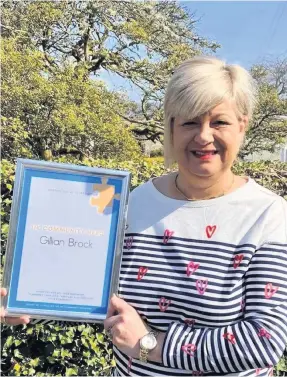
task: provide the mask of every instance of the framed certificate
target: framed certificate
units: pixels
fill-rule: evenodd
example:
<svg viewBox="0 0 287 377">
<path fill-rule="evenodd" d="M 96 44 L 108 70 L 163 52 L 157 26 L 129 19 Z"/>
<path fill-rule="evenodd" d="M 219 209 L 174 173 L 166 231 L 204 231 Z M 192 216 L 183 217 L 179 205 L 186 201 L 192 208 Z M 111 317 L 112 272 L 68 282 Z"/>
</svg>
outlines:
<svg viewBox="0 0 287 377">
<path fill-rule="evenodd" d="M 3 284 L 9 291 L 4 303 L 8 316 L 29 315 L 33 318 L 94 322 L 100 322 L 106 317 L 110 295 L 117 290 L 127 209 L 131 173 L 128 172 L 22 159 L 18 159 L 17 164 L 6 256 Z"/>
</svg>

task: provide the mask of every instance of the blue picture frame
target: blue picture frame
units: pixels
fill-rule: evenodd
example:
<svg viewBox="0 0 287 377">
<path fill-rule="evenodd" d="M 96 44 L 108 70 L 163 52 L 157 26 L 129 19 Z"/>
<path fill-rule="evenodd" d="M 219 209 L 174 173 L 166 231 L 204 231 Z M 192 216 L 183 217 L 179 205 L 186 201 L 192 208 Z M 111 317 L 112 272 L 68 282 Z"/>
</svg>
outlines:
<svg viewBox="0 0 287 377">
<path fill-rule="evenodd" d="M 16 316 L 27 314 L 34 318 L 40 318 L 79 321 L 100 322 L 106 317 L 110 296 L 117 291 L 131 176 L 130 172 L 23 159 L 17 159 L 17 165 L 4 272 L 3 285 L 9 290 L 5 303 L 7 316 Z M 78 266 L 82 266 L 77 283 L 69 271 L 77 272 Z M 98 230 L 87 228 L 87 224 L 99 225 L 104 229 Z M 53 256 L 60 257 L 55 267 Z M 83 266 L 89 271 L 89 276 L 86 276 Z M 70 291 L 69 284 L 74 287 L 74 291 Z"/>
</svg>

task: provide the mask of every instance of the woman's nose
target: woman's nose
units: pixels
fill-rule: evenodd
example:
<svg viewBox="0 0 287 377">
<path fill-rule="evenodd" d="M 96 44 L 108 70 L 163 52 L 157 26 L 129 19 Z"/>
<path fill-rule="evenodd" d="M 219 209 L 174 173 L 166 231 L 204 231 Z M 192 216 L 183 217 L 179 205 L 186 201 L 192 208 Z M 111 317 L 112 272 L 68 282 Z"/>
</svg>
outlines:
<svg viewBox="0 0 287 377">
<path fill-rule="evenodd" d="M 205 145 L 214 141 L 213 132 L 213 131 L 209 124 L 204 124 L 197 128 L 195 138 L 194 137 L 195 142 L 201 145 Z"/>
</svg>

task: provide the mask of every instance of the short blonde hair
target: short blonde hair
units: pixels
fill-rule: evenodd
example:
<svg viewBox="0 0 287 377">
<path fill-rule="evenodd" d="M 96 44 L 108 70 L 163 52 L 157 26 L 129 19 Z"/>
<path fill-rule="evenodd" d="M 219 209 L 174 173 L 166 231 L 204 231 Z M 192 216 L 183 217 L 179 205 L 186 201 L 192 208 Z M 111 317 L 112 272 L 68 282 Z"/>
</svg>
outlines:
<svg viewBox="0 0 287 377">
<path fill-rule="evenodd" d="M 168 84 L 165 96 L 164 107 L 165 128 L 164 135 L 164 153 L 166 166 L 170 167 L 174 160 L 172 153 L 172 129 L 171 125 L 173 118 L 179 116 L 190 119 L 194 119 L 206 113 L 226 99 L 234 100 L 239 114 L 246 115 L 250 119 L 252 116 L 256 100 L 256 86 L 254 81 L 248 71 L 238 65 L 228 65 L 223 61 L 213 57 L 199 56 L 188 60 L 182 63 L 175 71 Z"/>
</svg>

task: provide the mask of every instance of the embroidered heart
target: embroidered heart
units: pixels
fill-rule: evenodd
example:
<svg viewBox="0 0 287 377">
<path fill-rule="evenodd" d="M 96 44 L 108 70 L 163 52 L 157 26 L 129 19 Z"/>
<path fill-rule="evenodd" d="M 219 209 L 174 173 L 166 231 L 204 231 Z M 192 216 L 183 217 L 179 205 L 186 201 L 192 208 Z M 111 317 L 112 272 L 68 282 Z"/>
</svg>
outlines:
<svg viewBox="0 0 287 377">
<path fill-rule="evenodd" d="M 192 356 L 194 356 L 194 352 L 196 351 L 196 345 L 192 344 L 188 344 L 181 347 L 181 348 L 183 351 L 184 352 L 189 355 Z"/>
<path fill-rule="evenodd" d="M 192 261 L 190 262 L 189 263 L 187 267 L 186 272 L 186 273 L 188 277 L 192 275 L 199 267 L 200 265 L 199 263 L 195 263 Z"/>
<path fill-rule="evenodd" d="M 265 338 L 269 339 L 271 338 L 271 334 L 269 332 L 268 333 L 266 329 L 262 328 L 259 330 L 258 336 L 263 337 L 267 337 Z"/>
<path fill-rule="evenodd" d="M 269 299 L 269 298 L 273 297 L 274 294 L 278 291 L 279 287 L 273 286 L 272 283 L 267 283 L 265 287 L 265 298 Z"/>
<path fill-rule="evenodd" d="M 236 342 L 235 337 L 232 333 L 227 333 L 229 332 L 223 334 L 223 338 L 227 339 L 227 340 L 233 344 L 237 343 Z"/>
<path fill-rule="evenodd" d="M 128 239 L 127 237 L 126 243 L 126 247 L 128 250 L 131 249 L 133 241 L 133 237 L 129 237 Z"/>
<path fill-rule="evenodd" d="M 203 295 L 205 293 L 208 283 L 208 279 L 204 280 L 197 280 L 196 283 L 196 287 L 199 294 Z"/>
<path fill-rule="evenodd" d="M 148 268 L 146 267 L 139 267 L 137 278 L 138 282 L 139 281 L 144 277 L 148 270 Z"/>
<path fill-rule="evenodd" d="M 242 254 L 237 254 L 239 255 L 235 255 L 234 260 L 233 266 L 235 270 L 238 266 L 239 266 L 244 257 L 244 255 Z"/>
<path fill-rule="evenodd" d="M 193 319 L 185 319 L 185 321 L 184 321 L 187 325 L 192 326 L 195 324 L 195 320 Z"/>
<path fill-rule="evenodd" d="M 159 307 L 161 312 L 165 312 L 169 306 L 171 302 L 171 300 L 167 300 L 166 298 L 162 297 L 161 298 L 159 301 Z"/>
<path fill-rule="evenodd" d="M 210 225 L 206 227 L 206 234 L 208 238 L 211 238 L 214 233 L 216 229 L 216 225 L 212 226 L 211 227 Z"/>
<path fill-rule="evenodd" d="M 245 300 L 243 300 L 245 299 L 241 300 L 240 304 L 241 308 L 241 311 L 244 311 L 245 307 Z"/>
<path fill-rule="evenodd" d="M 165 244 L 167 244 L 170 238 L 173 236 L 174 232 L 175 231 L 169 231 L 171 230 L 166 229 L 164 233 L 163 242 Z"/>
</svg>

